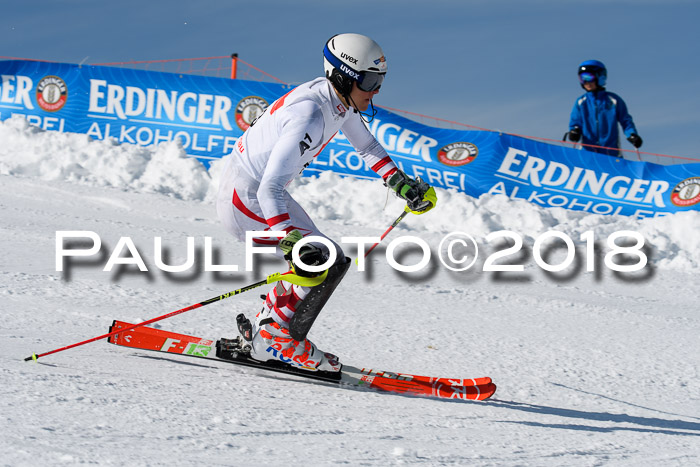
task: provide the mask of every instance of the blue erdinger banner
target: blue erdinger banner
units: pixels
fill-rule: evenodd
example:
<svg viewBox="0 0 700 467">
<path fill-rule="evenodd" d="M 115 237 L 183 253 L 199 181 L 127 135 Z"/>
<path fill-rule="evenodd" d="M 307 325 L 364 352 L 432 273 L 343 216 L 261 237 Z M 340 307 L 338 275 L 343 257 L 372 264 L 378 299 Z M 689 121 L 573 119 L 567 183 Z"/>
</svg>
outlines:
<svg viewBox="0 0 700 467">
<path fill-rule="evenodd" d="M 272 101 L 289 90 L 287 86 L 266 83 L 117 68 L 27 61 L 0 61 L 0 119 L 5 119 L 14 114 L 22 114 L 32 123 L 44 129 L 88 134 L 95 139 L 112 138 L 119 142 L 146 146 L 179 139 L 187 153 L 203 160 L 219 158 L 231 152 L 237 139 L 250 124 Z"/>
<path fill-rule="evenodd" d="M 452 130 L 426 126 L 379 108 L 377 115 L 368 125 L 371 132 L 407 174 L 421 177 L 436 187 L 456 190 L 475 197 L 488 193 L 523 199 L 544 207 L 558 207 L 601 214 L 620 214 L 641 217 L 659 216 L 686 210 L 698 210 L 700 203 L 700 163 L 667 166 L 631 161 L 493 132 Z M 112 138 L 121 143 L 148 145 L 179 139 L 187 153 L 207 163 L 231 152 L 237 139 L 270 104 L 290 90 L 290 86 L 268 83 L 116 68 L 26 61 L 0 61 L 0 120 L 15 114 L 24 115 L 31 123 L 48 130 L 84 133 L 96 139 Z M 340 132 L 305 172 L 310 175 L 326 170 L 357 177 L 376 177 Z"/>
<path fill-rule="evenodd" d="M 601 214 L 619 214 L 640 217 L 655 217 L 689 209 L 698 210 L 700 202 L 700 164 L 665 166 L 643 162 L 629 161 L 587 151 L 553 145 L 495 132 L 449 130 L 425 126 L 380 109 L 375 118 L 369 125 L 371 131 L 405 172 L 413 176 L 420 176 L 434 186 L 461 191 L 475 197 L 488 193 L 523 199 L 544 207 L 558 207 Z M 348 142 L 341 135 L 333 140 L 310 168 L 323 169 L 360 176 L 372 177 L 373 173 L 366 167 Z"/>
</svg>

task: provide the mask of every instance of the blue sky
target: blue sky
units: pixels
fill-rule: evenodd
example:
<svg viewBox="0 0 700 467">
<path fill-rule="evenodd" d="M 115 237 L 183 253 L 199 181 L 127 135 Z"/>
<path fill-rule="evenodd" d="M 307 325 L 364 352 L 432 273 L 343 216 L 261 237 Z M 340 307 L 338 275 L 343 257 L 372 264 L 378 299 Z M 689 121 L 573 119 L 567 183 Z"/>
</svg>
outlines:
<svg viewBox="0 0 700 467">
<path fill-rule="evenodd" d="M 322 46 L 331 35 L 341 32 L 359 32 L 373 37 L 384 48 L 390 71 L 376 104 L 517 134 L 560 139 L 566 130 L 573 101 L 583 92 L 576 78 L 577 65 L 585 59 L 599 59 L 608 66 L 608 90 L 618 93 L 626 101 L 644 142 L 643 151 L 700 158 L 700 65 L 697 48 L 700 43 L 700 2 L 689 0 L 539 0 L 419 1 L 408 0 L 339 2 L 331 0 L 264 1 L 206 0 L 195 2 L 153 0 L 149 1 L 41 0 L 26 2 L 0 0 L 0 55 L 74 63 L 90 63 L 223 56 L 237 51 L 242 59 L 289 83 L 300 83 L 322 74 Z M 625 140 L 623 149 L 633 149 Z"/>
</svg>

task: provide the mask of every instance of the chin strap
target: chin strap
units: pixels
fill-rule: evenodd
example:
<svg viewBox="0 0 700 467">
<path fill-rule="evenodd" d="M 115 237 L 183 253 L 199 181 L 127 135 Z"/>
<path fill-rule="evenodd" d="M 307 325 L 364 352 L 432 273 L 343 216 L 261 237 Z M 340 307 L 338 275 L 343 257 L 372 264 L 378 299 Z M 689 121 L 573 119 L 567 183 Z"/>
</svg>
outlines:
<svg viewBox="0 0 700 467">
<path fill-rule="evenodd" d="M 366 123 L 370 123 L 374 118 L 376 116 L 377 112 L 373 104 L 373 100 L 370 100 L 371 114 L 371 115 L 360 112 L 361 117 Z"/>
</svg>

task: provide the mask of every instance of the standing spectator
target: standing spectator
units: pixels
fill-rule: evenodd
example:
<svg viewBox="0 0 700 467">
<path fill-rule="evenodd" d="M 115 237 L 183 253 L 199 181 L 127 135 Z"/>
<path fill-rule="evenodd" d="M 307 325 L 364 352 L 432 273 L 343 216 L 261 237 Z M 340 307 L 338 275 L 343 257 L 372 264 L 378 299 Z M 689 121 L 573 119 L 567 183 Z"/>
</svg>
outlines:
<svg viewBox="0 0 700 467">
<path fill-rule="evenodd" d="M 571 114 L 568 135 L 570 142 L 581 142 L 587 150 L 612 156 L 620 157 L 620 147 L 618 123 L 622 126 L 625 135 L 630 143 L 636 148 L 642 147 L 642 139 L 638 133 L 624 101 L 619 95 L 605 90 L 607 74 L 606 66 L 598 60 L 586 60 L 579 65 L 578 74 L 581 87 L 587 91 L 575 101 Z"/>
</svg>

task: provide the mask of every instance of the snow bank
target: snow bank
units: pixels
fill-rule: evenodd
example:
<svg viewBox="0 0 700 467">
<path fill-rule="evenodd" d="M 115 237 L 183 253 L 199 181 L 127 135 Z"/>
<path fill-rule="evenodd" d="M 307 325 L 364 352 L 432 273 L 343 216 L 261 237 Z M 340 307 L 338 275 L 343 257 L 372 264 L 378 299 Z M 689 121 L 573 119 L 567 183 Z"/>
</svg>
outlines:
<svg viewBox="0 0 700 467">
<path fill-rule="evenodd" d="M 186 156 L 182 148 L 175 142 L 161 144 L 156 147 L 142 147 L 126 144 L 119 144 L 114 140 L 96 141 L 84 134 L 62 133 L 42 130 L 29 124 L 23 117 L 14 117 L 0 123 L 0 174 L 36 178 L 43 180 L 68 180 L 95 186 L 110 186 L 129 191 L 159 193 L 187 200 L 200 200 L 206 198 L 211 182 L 210 176 L 199 162 Z"/>
<path fill-rule="evenodd" d="M 521 235 L 525 244 L 531 246 L 536 238 L 548 231 L 555 230 L 565 233 L 577 244 L 583 244 L 581 237 L 586 231 L 594 231 L 596 240 L 604 246 L 607 238 L 614 232 L 626 230 L 639 232 L 644 238 L 646 245 L 652 247 L 651 262 L 661 269 L 700 270 L 700 236 L 692 234 L 700 229 L 700 212 L 690 211 L 659 218 L 637 219 L 626 216 L 608 216 L 556 208 L 543 208 L 523 200 L 514 200 L 502 195 L 495 196 L 485 195 L 475 199 L 453 190 L 437 189 L 438 205 L 430 214 L 412 217 L 399 225 L 398 229 L 411 231 L 418 235 L 425 232 L 444 233 L 463 231 L 478 239 L 500 230 L 507 230 Z M 382 184 L 372 180 L 345 179 L 326 171 L 320 177 L 298 179 L 289 189 L 315 219 L 340 220 L 347 224 L 371 226 L 382 230 L 388 227 L 404 207 L 402 201 L 388 194 Z"/>
<path fill-rule="evenodd" d="M 45 131 L 29 125 L 21 116 L 0 123 L 0 174 L 49 180 L 63 180 L 97 186 L 110 186 L 134 192 L 159 193 L 185 200 L 212 203 L 215 195 L 221 162 L 215 161 L 208 172 L 197 160 L 188 157 L 180 145 L 171 141 L 152 148 L 117 143 L 113 140 L 96 141 L 85 135 Z M 624 216 L 605 216 L 556 208 L 543 208 L 522 200 L 511 200 L 504 196 L 483 195 L 476 200 L 454 190 L 438 190 L 438 207 L 428 216 L 411 216 L 410 221 L 401 224 L 399 228 L 415 232 L 446 233 L 463 230 L 478 239 L 501 229 L 519 233 L 528 244 L 547 230 L 558 230 L 566 233 L 577 243 L 584 232 L 594 229 L 597 239 L 603 239 L 618 230 L 632 230 L 641 233 L 653 250 L 653 262 L 660 268 L 687 270 L 700 269 L 700 237 L 691 233 L 700 231 L 700 212 L 685 212 L 661 218 L 639 220 Z M 371 180 L 357 180 L 326 172 L 316 178 L 299 178 L 289 189 L 308 211 L 312 218 L 338 221 L 346 224 L 385 229 L 402 210 L 402 202 L 389 194 L 381 183 Z"/>
</svg>

